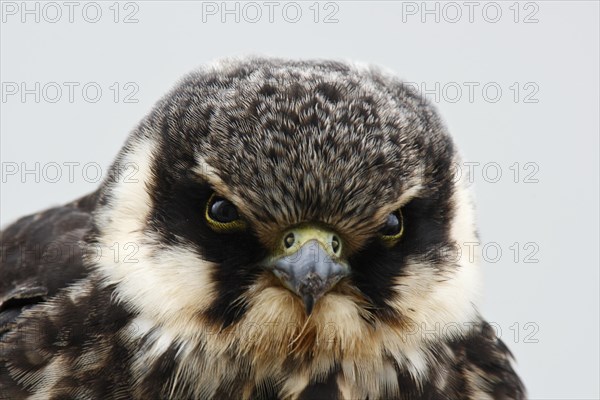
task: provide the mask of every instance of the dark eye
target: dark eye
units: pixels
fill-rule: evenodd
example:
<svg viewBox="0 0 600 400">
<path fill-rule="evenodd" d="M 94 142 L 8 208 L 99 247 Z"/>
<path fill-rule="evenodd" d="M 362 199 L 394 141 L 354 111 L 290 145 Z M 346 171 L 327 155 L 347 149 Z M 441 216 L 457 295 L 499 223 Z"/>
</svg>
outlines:
<svg viewBox="0 0 600 400">
<path fill-rule="evenodd" d="M 403 230 L 403 218 L 399 209 L 387 216 L 386 220 L 379 232 L 382 238 L 389 244 L 394 244 L 402 236 Z"/>
<path fill-rule="evenodd" d="M 213 230 L 223 232 L 237 230 L 241 229 L 245 227 L 245 222 L 240 217 L 237 208 L 228 200 L 213 194 L 207 203 L 206 210 L 206 219 Z"/>
<path fill-rule="evenodd" d="M 234 221 L 238 219 L 239 217 L 237 210 L 233 204 L 227 200 L 219 198 L 215 198 L 210 206 L 209 215 L 212 219 L 218 222 L 226 223 Z"/>
</svg>

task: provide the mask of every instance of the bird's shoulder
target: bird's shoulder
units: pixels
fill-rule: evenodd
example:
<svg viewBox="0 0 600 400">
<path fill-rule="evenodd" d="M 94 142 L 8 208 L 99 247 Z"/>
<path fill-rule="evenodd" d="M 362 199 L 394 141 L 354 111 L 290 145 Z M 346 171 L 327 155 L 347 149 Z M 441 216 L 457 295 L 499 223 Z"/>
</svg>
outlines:
<svg viewBox="0 0 600 400">
<path fill-rule="evenodd" d="M 0 338 L 0 399 L 17 399 L 33 397 L 52 398 L 72 398 L 74 392 L 83 398 L 102 399 L 106 398 L 123 399 L 133 398 L 129 390 L 131 365 L 129 361 L 132 350 L 122 338 L 131 319 L 131 314 L 123 307 L 115 302 L 113 295 L 114 287 L 103 285 L 97 274 L 91 273 L 62 289 L 54 296 L 42 303 L 24 310 L 4 336 Z"/>
<path fill-rule="evenodd" d="M 84 267 L 82 258 L 86 249 L 83 240 L 91 227 L 92 213 L 97 200 L 97 191 L 70 203 L 21 218 L 0 231 L 0 291 L 0 337 L 7 332 L 21 313 L 26 309 L 43 302 L 55 295 L 60 289 L 85 276 L 87 272 Z"/>
<path fill-rule="evenodd" d="M 509 399 L 520 400 L 526 398 L 526 391 L 524 386 L 513 367 L 513 356 L 508 348 L 498 336 L 495 329 L 486 321 L 480 321 L 480 323 L 474 324 L 468 335 L 454 341 L 449 344 L 454 356 L 451 362 L 451 366 L 444 392 L 452 398 L 478 399 L 482 398 L 491 399 Z"/>
</svg>

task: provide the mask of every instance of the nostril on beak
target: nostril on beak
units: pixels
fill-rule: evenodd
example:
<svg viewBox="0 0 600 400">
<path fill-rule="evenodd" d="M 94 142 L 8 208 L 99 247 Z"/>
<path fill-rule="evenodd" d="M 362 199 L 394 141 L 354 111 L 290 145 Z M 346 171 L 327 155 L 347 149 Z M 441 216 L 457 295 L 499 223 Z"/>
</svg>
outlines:
<svg viewBox="0 0 600 400">
<path fill-rule="evenodd" d="M 294 233 L 289 232 L 284 238 L 284 246 L 289 249 L 290 248 L 294 245 L 295 241 L 295 237 Z"/>
<path fill-rule="evenodd" d="M 306 312 L 310 314 L 316 302 L 335 286 L 341 279 L 349 274 L 349 265 L 340 257 L 344 247 L 340 236 L 334 233 L 325 231 L 305 232 L 300 229 L 285 232 L 279 242 L 281 246 L 265 266 L 270 269 L 286 288 L 297 295 L 303 300 Z"/>
</svg>

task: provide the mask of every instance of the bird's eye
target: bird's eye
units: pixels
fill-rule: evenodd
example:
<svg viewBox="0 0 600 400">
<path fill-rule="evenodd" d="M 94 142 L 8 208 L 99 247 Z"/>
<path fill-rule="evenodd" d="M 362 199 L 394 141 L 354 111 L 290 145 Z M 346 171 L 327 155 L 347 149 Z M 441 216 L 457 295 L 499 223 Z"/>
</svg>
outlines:
<svg viewBox="0 0 600 400">
<path fill-rule="evenodd" d="M 207 203 L 205 217 L 210 227 L 217 232 L 228 232 L 241 230 L 246 227 L 246 223 L 240 217 L 237 208 L 229 201 L 213 193 Z"/>
<path fill-rule="evenodd" d="M 391 246 L 395 244 L 399 240 L 403 233 L 404 226 L 403 225 L 403 218 L 400 209 L 388 215 L 384 224 L 380 230 L 379 233 L 381 237 L 385 243 Z"/>
</svg>

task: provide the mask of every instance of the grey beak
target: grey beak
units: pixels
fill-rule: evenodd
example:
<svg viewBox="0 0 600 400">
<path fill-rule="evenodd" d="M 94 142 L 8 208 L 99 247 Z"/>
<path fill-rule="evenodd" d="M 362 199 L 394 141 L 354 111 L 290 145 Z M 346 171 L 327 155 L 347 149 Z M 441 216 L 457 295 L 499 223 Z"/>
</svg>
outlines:
<svg viewBox="0 0 600 400">
<path fill-rule="evenodd" d="M 310 315 L 313 310 L 315 303 L 340 280 L 349 274 L 349 268 L 347 264 L 338 260 L 334 260 L 330 252 L 326 251 L 321 244 L 316 240 L 309 240 L 302 245 L 296 252 L 282 257 L 276 260 L 272 265 L 273 272 L 282 282 L 287 288 L 298 295 L 303 301 L 307 315 Z"/>
</svg>

